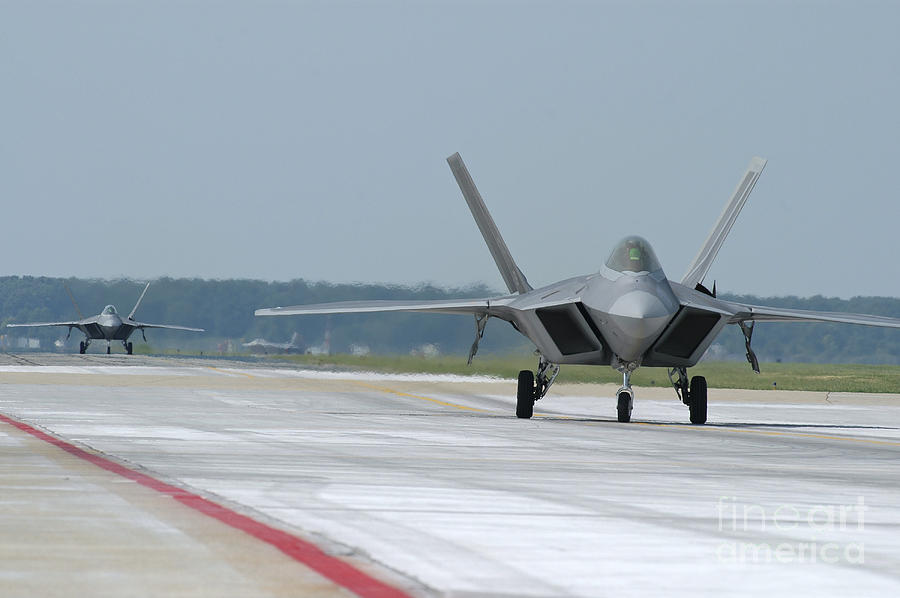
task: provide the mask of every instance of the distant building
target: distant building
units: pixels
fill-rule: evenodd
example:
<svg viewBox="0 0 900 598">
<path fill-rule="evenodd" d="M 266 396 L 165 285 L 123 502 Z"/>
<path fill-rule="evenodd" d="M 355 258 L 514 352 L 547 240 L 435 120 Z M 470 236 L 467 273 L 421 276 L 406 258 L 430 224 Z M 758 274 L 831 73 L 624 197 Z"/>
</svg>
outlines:
<svg viewBox="0 0 900 598">
<path fill-rule="evenodd" d="M 16 337 L 11 339 L 13 348 L 29 350 L 37 350 L 41 348 L 41 339 L 25 337 Z"/>
<path fill-rule="evenodd" d="M 410 355 L 427 358 L 432 358 L 440 356 L 441 352 L 438 345 L 433 343 L 426 343 L 410 351 Z"/>
<path fill-rule="evenodd" d="M 370 354 L 370 346 L 356 343 L 350 344 L 350 353 L 355 356 L 365 356 Z"/>
</svg>

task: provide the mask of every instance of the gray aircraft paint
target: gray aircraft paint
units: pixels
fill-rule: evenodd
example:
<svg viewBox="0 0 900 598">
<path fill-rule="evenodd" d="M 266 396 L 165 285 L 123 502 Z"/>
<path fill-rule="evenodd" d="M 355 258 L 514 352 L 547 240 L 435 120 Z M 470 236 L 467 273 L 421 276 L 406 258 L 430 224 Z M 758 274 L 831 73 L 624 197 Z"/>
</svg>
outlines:
<svg viewBox="0 0 900 598">
<path fill-rule="evenodd" d="M 559 364 L 611 365 L 624 374 L 624 385 L 621 390 L 632 396 L 629 375 L 641 365 L 672 368 L 673 384 L 683 401 L 689 405 L 686 368 L 695 365 L 726 324 L 738 324 L 745 336 L 748 360 L 757 372 L 759 367 L 750 345 L 755 321 L 835 322 L 900 328 L 900 319 L 858 314 L 794 310 L 721 301 L 701 284 L 767 162 L 761 158 L 753 158 L 711 232 L 680 283 L 667 279 L 647 242 L 639 237 L 625 237 L 614 249 L 609 261 L 597 273 L 565 280 L 533 290 L 510 253 L 458 153 L 447 160 L 490 251 L 511 294 L 491 298 L 432 301 L 357 301 L 256 309 L 256 316 L 272 316 L 397 311 L 473 314 L 476 319 L 476 337 L 470 356 L 474 355 L 488 318 L 493 317 L 508 321 L 534 343 L 540 355 L 537 400 L 543 396 L 556 375 L 546 373 Z M 629 242 L 648 251 L 654 265 L 647 270 L 632 271 L 610 267 L 618 250 L 624 250 Z M 549 240 L 538 238 L 538 242 L 550 245 Z"/>
</svg>

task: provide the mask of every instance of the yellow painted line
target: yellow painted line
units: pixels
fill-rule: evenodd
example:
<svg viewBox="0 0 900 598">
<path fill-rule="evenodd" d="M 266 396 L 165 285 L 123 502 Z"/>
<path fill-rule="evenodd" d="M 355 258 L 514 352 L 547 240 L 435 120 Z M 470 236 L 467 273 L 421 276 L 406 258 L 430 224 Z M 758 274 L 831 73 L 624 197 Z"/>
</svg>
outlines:
<svg viewBox="0 0 900 598">
<path fill-rule="evenodd" d="M 245 376 L 249 378 L 255 378 L 255 376 L 244 372 L 227 370 L 222 369 L 212 366 L 205 366 L 209 369 L 220 372 L 226 374 L 234 374 L 241 375 Z"/>
<path fill-rule="evenodd" d="M 493 411 L 458 404 L 444 401 L 429 397 L 407 393 L 384 387 L 373 385 L 358 381 L 350 381 L 355 384 L 369 389 L 396 395 L 402 397 L 413 398 L 430 402 L 444 406 L 452 407 L 463 410 L 481 413 L 486 413 L 499 416 L 504 415 Z M 565 415 L 534 413 L 534 417 L 542 418 L 563 419 L 578 419 L 578 417 Z"/>
<path fill-rule="evenodd" d="M 354 384 L 370 389 L 402 397 L 418 399 L 449 407 L 453 407 L 462 410 L 483 413 L 491 413 L 486 410 L 448 402 L 424 396 L 407 393 L 384 387 L 373 385 L 358 381 L 353 381 Z"/>
<path fill-rule="evenodd" d="M 894 446 L 900 446 L 900 442 L 842 436 L 829 435 L 797 432 L 784 432 L 749 429 L 739 429 L 727 427 L 721 427 L 713 425 L 707 426 L 700 426 L 673 424 L 665 424 L 646 422 L 632 422 L 640 425 L 662 427 L 674 427 L 713 431 L 713 430 L 774 436 L 783 436 L 792 437 L 837 440 Z"/>
</svg>

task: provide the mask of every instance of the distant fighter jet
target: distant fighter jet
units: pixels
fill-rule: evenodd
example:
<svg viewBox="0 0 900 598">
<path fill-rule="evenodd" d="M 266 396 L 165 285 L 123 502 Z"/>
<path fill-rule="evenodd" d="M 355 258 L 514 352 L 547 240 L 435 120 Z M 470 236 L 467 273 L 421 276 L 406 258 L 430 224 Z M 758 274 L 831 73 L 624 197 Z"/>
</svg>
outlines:
<svg viewBox="0 0 900 598">
<path fill-rule="evenodd" d="M 242 346 L 253 353 L 302 353 L 305 349 L 299 332 L 294 332 L 290 341 L 285 343 L 272 342 L 262 338 L 258 338 L 246 343 L 242 343 Z"/>
<path fill-rule="evenodd" d="M 118 340 L 122 342 L 128 355 L 133 354 L 133 343 L 127 341 L 134 330 L 140 330 L 146 343 L 145 329 L 149 328 L 183 330 L 203 333 L 204 329 L 170 325 L 162 325 L 142 323 L 134 320 L 134 315 L 150 285 L 148 282 L 131 312 L 126 319 L 122 319 L 113 305 L 107 305 L 99 315 L 81 319 L 77 321 L 16 324 L 7 324 L 7 328 L 26 327 L 66 326 L 70 329 L 66 338 L 68 339 L 73 328 L 77 328 L 84 333 L 86 339 L 79 344 L 79 353 L 84 354 L 92 340 L 107 340 L 107 355 L 111 352 L 110 344 L 111 340 Z M 79 317 L 83 316 L 75 303 L 75 305 Z"/>
<path fill-rule="evenodd" d="M 490 316 L 506 320 L 536 345 L 539 356 L 537 371 L 519 372 L 516 416 L 530 419 L 535 401 L 543 398 L 559 373 L 559 364 L 610 365 L 623 374 L 623 385 L 617 392 L 617 421 L 630 422 L 634 396 L 629 379 L 638 366 L 665 367 L 679 399 L 690 408 L 690 422 L 701 425 L 707 421 L 707 380 L 700 375 L 688 380 L 687 368 L 695 365 L 726 324 L 738 324 L 745 338 L 746 356 L 754 371 L 759 372 L 758 361 L 750 345 L 755 323 L 761 321 L 801 321 L 836 322 L 900 328 L 900 319 L 847 313 L 821 312 L 748 305 L 717 299 L 715 284 L 710 291 L 702 282 L 766 163 L 763 158 L 753 158 L 721 216 L 680 282 L 667 279 L 649 243 L 640 236 L 628 236 L 617 243 L 599 272 L 562 281 L 534 290 L 514 261 L 458 153 L 447 160 L 510 293 L 492 298 L 436 301 L 354 301 L 256 310 L 258 316 L 398 311 L 430 312 L 475 315 L 476 337 L 469 354 L 470 364 Z"/>
</svg>

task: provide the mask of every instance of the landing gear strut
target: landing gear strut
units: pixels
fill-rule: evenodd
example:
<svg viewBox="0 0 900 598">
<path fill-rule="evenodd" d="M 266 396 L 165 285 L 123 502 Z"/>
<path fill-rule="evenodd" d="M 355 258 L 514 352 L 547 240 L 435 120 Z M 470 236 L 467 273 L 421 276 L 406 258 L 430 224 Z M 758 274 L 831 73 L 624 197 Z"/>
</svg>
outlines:
<svg viewBox="0 0 900 598">
<path fill-rule="evenodd" d="M 533 417 L 533 406 L 536 401 L 544 397 L 558 375 L 559 371 L 559 366 L 548 361 L 541 355 L 536 374 L 529 370 L 523 370 L 519 372 L 518 378 L 516 414 L 518 418 L 527 419 Z"/>
<path fill-rule="evenodd" d="M 668 370 L 668 375 L 678 397 L 685 405 L 689 405 L 689 382 L 686 368 L 682 367 L 677 367 Z"/>
<path fill-rule="evenodd" d="M 107 350 L 106 352 L 107 354 L 111 354 L 111 349 L 110 342 L 111 341 L 107 340 Z"/>
<path fill-rule="evenodd" d="M 536 379 L 535 400 L 539 400 L 544 397 L 555 380 L 559 373 L 559 366 L 551 363 L 541 356 L 539 362 Z"/>
<path fill-rule="evenodd" d="M 668 370 L 669 378 L 680 400 L 689 407 L 691 424 L 705 424 L 707 420 L 707 382 L 704 376 L 695 376 L 689 381 L 686 368 L 682 367 L 678 367 Z"/>
</svg>

